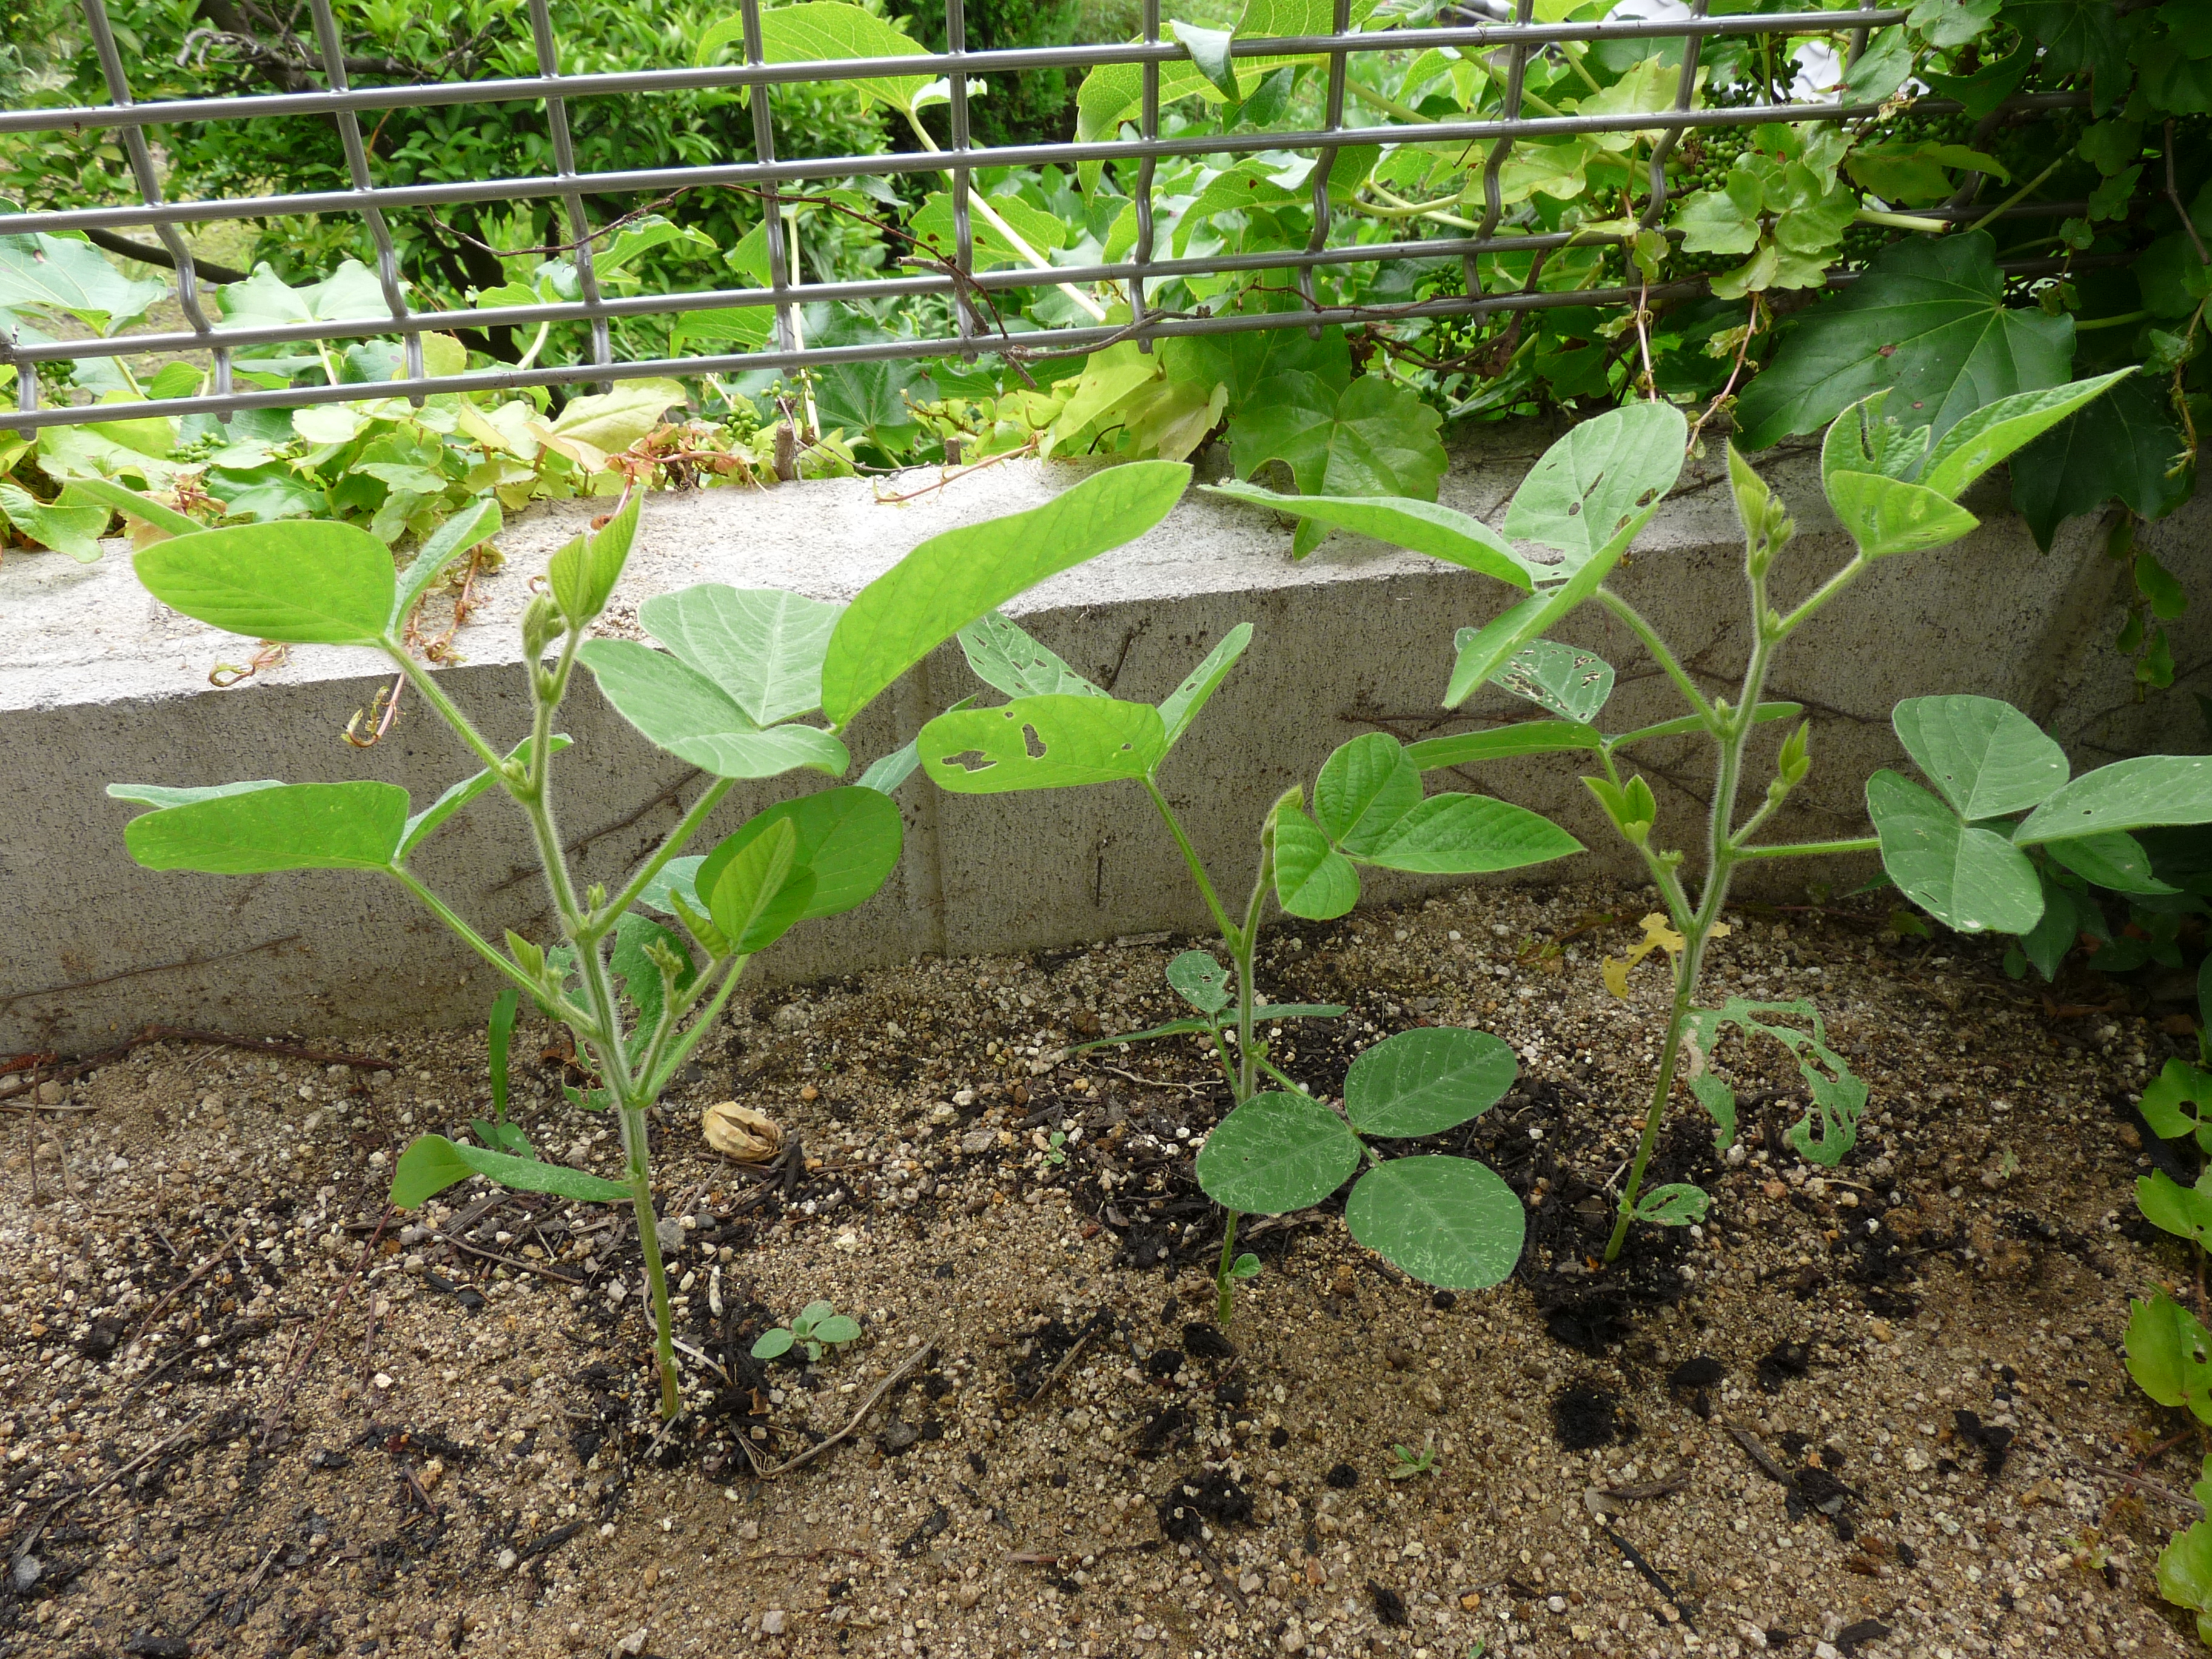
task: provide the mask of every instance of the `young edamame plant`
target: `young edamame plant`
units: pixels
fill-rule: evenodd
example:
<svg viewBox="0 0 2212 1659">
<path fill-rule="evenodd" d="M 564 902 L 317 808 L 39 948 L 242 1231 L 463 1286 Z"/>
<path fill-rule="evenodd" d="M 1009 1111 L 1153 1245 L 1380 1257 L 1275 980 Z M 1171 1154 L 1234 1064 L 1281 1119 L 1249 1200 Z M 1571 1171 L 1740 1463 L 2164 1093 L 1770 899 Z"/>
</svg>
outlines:
<svg viewBox="0 0 2212 1659">
<path fill-rule="evenodd" d="M 1229 953 L 1234 976 L 1208 951 L 1187 951 L 1170 963 L 1167 979 L 1197 1016 L 1110 1042 L 1199 1033 L 1211 1037 L 1233 1103 L 1194 1160 L 1200 1185 L 1228 1212 L 1216 1279 L 1219 1322 L 1231 1322 L 1234 1283 L 1258 1273 L 1257 1258 L 1235 1252 L 1239 1217 L 1302 1210 L 1326 1198 L 1369 1164 L 1346 1207 L 1352 1235 L 1423 1281 L 1459 1290 L 1499 1283 L 1517 1262 L 1526 1224 L 1519 1200 L 1494 1172 L 1472 1158 L 1426 1155 L 1381 1159 L 1368 1140 L 1427 1138 L 1464 1123 L 1503 1097 L 1516 1073 L 1511 1048 L 1490 1034 L 1443 1027 L 1404 1032 L 1363 1052 L 1347 1074 L 1341 1116 L 1271 1061 L 1260 1023 L 1342 1015 L 1342 1006 L 1261 1003 L 1254 964 L 1269 900 L 1287 915 L 1318 921 L 1343 915 L 1358 901 L 1358 866 L 1426 873 L 1477 874 L 1522 867 L 1582 850 L 1576 840 L 1532 811 L 1471 793 L 1424 796 L 1418 763 L 1393 737 L 1368 733 L 1338 748 L 1316 776 L 1310 815 L 1302 786 L 1275 800 L 1261 824 L 1254 883 L 1240 916 L 1231 913 L 1160 785 L 1161 767 L 1253 641 L 1249 623 L 1235 628 L 1159 706 L 1112 698 L 1002 615 L 993 613 L 959 634 L 976 676 L 1014 700 L 1000 708 L 957 708 L 929 722 L 919 737 L 921 767 L 946 792 L 973 795 L 1127 781 L 1144 787 L 1181 854 Z"/>
<path fill-rule="evenodd" d="M 678 856 L 737 783 L 807 769 L 841 777 L 851 763 L 841 734 L 874 698 L 955 630 L 1048 577 L 1150 530 L 1183 493 L 1188 467 L 1146 461 L 1099 472 L 1039 507 L 931 537 L 844 606 L 781 592 L 704 584 L 646 600 L 639 621 L 666 649 L 590 635 L 620 580 L 638 525 L 641 495 L 558 551 L 521 622 L 531 730 L 504 751 L 479 730 L 404 644 L 407 616 L 445 567 L 500 530 L 499 507 L 489 501 L 439 530 L 401 574 L 384 543 L 347 524 L 282 520 L 177 535 L 137 550 L 136 573 L 155 599 L 213 627 L 274 642 L 355 645 L 381 652 L 483 766 L 417 813 L 402 787 L 379 781 L 285 784 L 267 781 L 186 788 L 118 783 L 110 793 L 155 807 L 125 827 L 130 854 L 146 868 L 240 875 L 300 868 L 374 872 L 404 887 L 511 987 L 571 1030 L 593 1077 L 571 1103 L 617 1115 L 625 1166 L 621 1182 L 544 1161 L 501 1110 L 476 1127 L 476 1146 L 428 1133 L 412 1142 L 395 1168 L 392 1201 L 406 1209 L 474 1175 L 515 1188 L 633 1206 L 653 1304 L 664 1415 L 681 1404 L 647 1157 L 647 1114 L 722 1011 L 749 961 L 800 921 L 850 910 L 877 891 L 901 855 L 902 820 L 888 795 L 915 767 L 914 746 L 878 761 L 853 786 L 823 789 L 769 807 L 700 856 Z M 678 824 L 615 890 L 577 884 L 556 817 L 552 761 L 570 744 L 554 722 L 580 662 L 617 713 L 649 741 L 709 775 Z M 448 819 L 495 788 L 527 819 L 557 923 L 550 945 L 506 933 L 504 951 L 480 933 L 410 867 L 414 854 Z M 511 1027 L 511 1006 L 493 1023 L 495 1047 Z"/>
<path fill-rule="evenodd" d="M 1816 842 L 1761 843 L 1756 835 L 1808 774 L 1808 727 L 1801 722 L 1783 740 L 1763 801 L 1740 815 L 1752 738 L 1763 725 L 1798 716 L 1798 704 L 1763 700 L 1775 653 L 1877 562 L 1956 543 L 1978 524 L 1955 498 L 1991 467 L 2125 377 L 2122 373 L 1999 399 L 1937 429 L 1899 394 L 1879 391 L 1849 409 L 1829 428 L 1821 453 L 1821 484 L 1853 555 L 1787 611 L 1771 594 L 1775 566 L 1796 532 L 1787 508 L 1730 445 L 1727 471 L 1743 533 L 1752 643 L 1737 696 L 1707 697 L 1657 629 L 1605 581 L 1653 517 L 1684 465 L 1686 422 L 1679 410 L 1655 400 L 1617 409 L 1574 428 L 1540 459 L 1510 501 L 1502 532 L 1445 507 L 1383 498 L 1292 497 L 1231 482 L 1212 492 L 1398 544 L 1501 580 L 1528 594 L 1485 627 L 1462 629 L 1444 706 L 1455 708 L 1486 683 L 1539 705 L 1549 717 L 1421 742 L 1406 752 L 1422 769 L 1577 751 L 1595 757 L 1600 773 L 1583 780 L 1644 866 L 1663 902 L 1631 957 L 1606 963 L 1607 987 L 1621 996 L 1633 963 L 1657 949 L 1669 958 L 1674 988 L 1656 1078 L 1604 1256 L 1615 1260 L 1634 1221 L 1687 1225 L 1707 1212 L 1710 1195 L 1686 1183 L 1644 1189 L 1644 1177 L 1677 1078 L 1713 1118 L 1717 1151 L 1735 1139 L 1735 1097 L 1710 1061 L 1724 1025 L 1780 1040 L 1796 1056 L 1812 1103 L 1787 1138 L 1809 1160 L 1832 1166 L 1850 1150 L 1868 1096 L 1807 1000 L 1698 1006 L 1700 975 L 1738 868 L 1753 860 L 1878 852 L 1889 881 L 1954 930 L 2014 933 L 2028 959 L 2055 963 L 2096 885 L 2140 894 L 2165 890 L 2132 830 L 2212 822 L 2212 757 L 2148 757 L 2122 761 L 2070 781 L 2064 752 L 2022 714 L 1996 700 L 1967 696 L 1911 699 L 1895 708 L 1893 728 L 1936 793 L 1885 769 L 1865 786 L 1875 836 Z M 1689 707 L 1681 719 L 1609 736 L 1592 725 L 1611 694 L 1615 670 L 1596 654 L 1543 637 L 1584 602 L 1596 603 L 1628 627 Z M 1684 849 L 1666 845 L 1654 791 L 1622 761 L 1638 743 L 1701 732 L 1711 740 L 1715 782 L 1693 881 Z"/>
</svg>

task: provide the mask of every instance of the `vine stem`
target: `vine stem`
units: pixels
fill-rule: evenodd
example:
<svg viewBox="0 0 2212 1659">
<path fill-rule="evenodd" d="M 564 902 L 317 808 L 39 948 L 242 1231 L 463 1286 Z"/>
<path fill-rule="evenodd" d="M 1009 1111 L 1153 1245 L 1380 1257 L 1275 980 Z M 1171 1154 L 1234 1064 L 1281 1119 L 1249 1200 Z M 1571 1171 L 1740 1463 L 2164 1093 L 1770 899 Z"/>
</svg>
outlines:
<svg viewBox="0 0 2212 1659">
<path fill-rule="evenodd" d="M 1050 270 L 1051 263 L 1040 253 L 977 192 L 970 189 L 968 198 L 969 204 L 1008 241 L 1013 251 L 1035 269 Z M 1072 283 L 1061 283 L 1057 286 L 1097 322 L 1105 323 L 1108 313 L 1097 302 Z M 925 149 L 934 154 L 941 149 L 911 108 L 903 112 L 914 133 Z"/>
</svg>

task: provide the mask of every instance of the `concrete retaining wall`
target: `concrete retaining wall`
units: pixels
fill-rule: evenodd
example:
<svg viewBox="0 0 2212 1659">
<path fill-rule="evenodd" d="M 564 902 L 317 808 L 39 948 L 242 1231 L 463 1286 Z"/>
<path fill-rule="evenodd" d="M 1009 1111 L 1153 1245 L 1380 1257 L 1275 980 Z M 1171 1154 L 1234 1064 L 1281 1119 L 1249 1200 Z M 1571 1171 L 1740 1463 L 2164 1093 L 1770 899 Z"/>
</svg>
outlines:
<svg viewBox="0 0 2212 1659">
<path fill-rule="evenodd" d="M 338 733 L 388 678 L 369 652 L 314 647 L 227 691 L 208 684 L 216 663 L 246 661 L 252 645 L 167 612 L 137 587 L 120 544 L 93 567 L 37 554 L 0 564 L 0 884 L 8 947 L 0 957 L 0 1051 L 88 1048 L 153 1021 L 260 1032 L 478 1020 L 495 988 L 404 892 L 379 878 L 330 872 L 231 879 L 139 871 L 124 854 L 121 826 L 137 809 L 104 795 L 110 780 L 199 786 L 239 778 L 390 780 L 423 805 L 474 763 L 434 718 L 412 706 L 381 745 L 356 751 Z M 1036 590 L 1017 614 L 1078 668 L 1127 697 L 1159 698 L 1229 627 L 1255 623 L 1257 642 L 1172 761 L 1165 783 L 1224 888 L 1243 891 L 1258 814 L 1344 739 L 1379 725 L 1409 738 L 1531 712 L 1494 690 L 1447 722 L 1438 708 L 1455 628 L 1495 616 L 1507 591 L 1481 578 L 1340 535 L 1302 565 L 1288 562 L 1289 531 L 1264 514 L 1194 495 L 1150 536 Z M 2204 747 L 2187 687 L 2137 703 L 2130 669 L 2110 647 L 2127 583 L 2085 520 L 2045 556 L 1993 493 L 1969 503 L 1992 517 L 1972 538 L 1940 554 L 1889 561 L 1835 605 L 1779 663 L 1770 690 L 1813 710 L 1816 768 L 1777 836 L 1861 833 L 1863 777 L 1899 755 L 1886 714 L 1900 696 L 1967 690 L 2008 698 L 2051 725 L 2083 766 L 2142 750 Z M 1205 922 L 1201 907 L 1140 790 L 1124 786 L 1002 799 L 941 797 L 918 776 L 902 793 L 908 851 L 893 881 L 860 911 L 795 931 L 756 967 L 769 979 L 803 979 L 927 953 L 1017 950 Z M 653 497 L 611 630 L 632 630 L 639 601 L 706 580 L 847 599 L 927 534 L 1039 502 L 1075 475 L 1018 461 L 895 506 L 862 480 Z M 1729 495 L 1710 460 L 1696 464 L 1616 581 L 1716 690 L 1739 672 L 1747 629 Z M 696 781 L 613 717 L 580 672 L 562 724 L 579 743 L 563 762 L 561 822 L 586 878 L 616 882 L 671 824 Z M 507 559 L 441 680 L 495 743 L 517 741 L 526 726 L 516 623 L 530 578 L 593 509 L 575 502 L 536 510 L 501 539 Z M 548 909 L 517 814 L 495 795 L 445 829 L 416 867 L 482 930 L 548 936 Z M 1565 757 L 1493 767 L 1465 783 L 1557 817 L 1595 850 L 1529 876 L 1629 872 Z M 935 711 L 975 688 L 956 646 L 939 652 L 873 708 L 849 737 L 859 763 L 902 743 Z M 1587 607 L 1558 636 L 1600 650 L 1621 672 L 1606 722 L 1618 730 L 1680 713 L 1671 690 L 1620 624 Z M 1803 526 L 1784 570 L 1783 598 L 1806 590 L 1848 552 L 1822 507 L 1810 455 L 1767 468 Z M 1458 459 L 1443 499 L 1493 521 L 1546 434 L 1509 428 Z M 1662 804 L 1662 836 L 1688 841 L 1705 769 L 1696 741 L 1675 739 L 1642 757 Z M 2203 593 L 2209 516 L 2199 503 L 2145 537 L 2193 593 Z M 736 793 L 713 833 L 787 793 L 826 781 L 806 773 Z M 2186 671 L 2209 656 L 2212 607 L 2199 601 L 2173 644 Z M 1796 890 L 1812 871 L 1762 868 L 1771 890 Z M 1370 901 L 1415 890 L 1407 878 L 1371 881 Z"/>
</svg>

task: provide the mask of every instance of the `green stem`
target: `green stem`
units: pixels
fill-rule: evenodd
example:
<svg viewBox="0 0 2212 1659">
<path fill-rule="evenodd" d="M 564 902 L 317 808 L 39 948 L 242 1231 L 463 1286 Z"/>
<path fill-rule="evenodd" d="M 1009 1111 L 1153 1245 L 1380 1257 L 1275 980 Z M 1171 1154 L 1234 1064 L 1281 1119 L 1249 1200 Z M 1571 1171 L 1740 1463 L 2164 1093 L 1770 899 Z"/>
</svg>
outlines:
<svg viewBox="0 0 2212 1659">
<path fill-rule="evenodd" d="M 1702 931 L 1694 935 L 1686 934 L 1686 947 L 1677 965 L 1676 993 L 1668 1026 L 1660 1068 L 1613 1230 L 1603 1258 L 1608 1264 L 1617 1258 L 1635 1215 L 1636 1202 L 1671 1092 L 1682 1037 L 1693 1000 L 1696 979 L 1705 939 Z"/>
<path fill-rule="evenodd" d="M 1233 1263 L 1235 1242 L 1241 1212 L 1231 1209 L 1227 1213 L 1224 1240 L 1217 1274 L 1218 1310 L 1218 1323 L 1225 1330 L 1231 1326 L 1233 1316 L 1233 1279 L 1231 1270 Z"/>
<path fill-rule="evenodd" d="M 1176 842 L 1220 933 L 1233 952 L 1238 931 L 1231 922 L 1188 838 L 1156 783 L 1148 775 L 1141 781 Z"/>
<path fill-rule="evenodd" d="M 2076 333 L 2136 324 L 2146 320 L 2149 314 L 2145 311 L 2138 310 L 2112 316 L 2086 320 L 2075 320 L 2075 330 Z"/>
<path fill-rule="evenodd" d="M 1015 252 L 1033 268 L 1042 270 L 1053 269 L 1050 261 L 1039 252 L 991 206 L 988 201 L 980 191 L 970 190 L 968 198 L 969 207 L 1003 236 Z M 1086 293 L 1071 283 L 1060 283 L 1058 287 L 1097 322 L 1105 322 L 1107 312 Z M 902 110 L 915 137 L 925 149 L 935 154 L 940 148 L 910 108 Z M 945 175 L 949 182 L 953 176 L 948 172 Z"/>
<path fill-rule="evenodd" d="M 1855 222 L 1917 232 L 1938 234 L 1947 234 L 1953 227 L 1951 221 L 1864 208 L 1860 208 L 1855 216 Z"/>
<path fill-rule="evenodd" d="M 503 784 L 507 784 L 503 756 L 495 750 L 436 683 L 434 676 L 411 656 L 398 639 L 387 635 L 380 644 L 420 696 L 436 711 Z"/>
<path fill-rule="evenodd" d="M 2020 189 L 1968 228 L 1970 232 L 1982 230 L 2008 210 L 2024 201 L 2062 166 L 2066 157 L 2063 157 L 2058 161 L 2054 161 Z"/>
<path fill-rule="evenodd" d="M 678 1068 L 684 1064 L 705 1034 L 714 1026 L 749 962 L 749 955 L 732 957 L 730 969 L 703 1013 L 678 1040 L 665 1059 L 647 1075 L 644 1089 L 653 1097 L 658 1098 Z M 707 977 L 702 975 L 701 984 Z"/>
<path fill-rule="evenodd" d="M 1654 628 L 1627 600 L 1608 587 L 1600 586 L 1595 597 L 1630 628 L 1709 728 L 1717 730 L 1720 722 L 1714 710 Z"/>
<path fill-rule="evenodd" d="M 653 854 L 624 886 L 623 890 L 592 915 L 586 918 L 578 934 L 579 943 L 600 937 L 635 905 L 651 882 L 689 841 L 735 785 L 735 780 L 718 779 L 709 785 Z"/>
<path fill-rule="evenodd" d="M 1864 837 L 1824 842 L 1791 843 L 1753 847 L 1737 846 L 1733 850 L 1733 858 L 1738 861 L 1761 859 L 1842 855 L 1879 851 L 1881 845 L 1878 837 Z"/>
<path fill-rule="evenodd" d="M 1266 899 L 1273 881 L 1272 838 L 1263 836 L 1257 872 L 1240 939 L 1230 942 L 1238 975 L 1239 1084 L 1237 1095 L 1237 1104 L 1251 1097 L 1254 1090 L 1255 964 L 1258 936 Z"/>
<path fill-rule="evenodd" d="M 1763 615 L 1754 622 L 1763 635 L 1771 632 L 1775 643 L 1788 636 L 1863 574 L 1871 562 L 1863 553 L 1855 553 L 1853 558 L 1810 596 L 1790 612 L 1770 623 Z"/>
<path fill-rule="evenodd" d="M 1435 118 L 1358 82 L 1346 78 L 1346 90 L 1362 101 L 1404 120 L 1429 125 L 1435 125 Z"/>
<path fill-rule="evenodd" d="M 656 1348 L 660 1376 L 662 1415 L 665 1420 L 678 1415 L 681 1404 L 665 1271 L 661 1256 L 647 1160 L 647 1122 L 643 1106 L 626 1103 L 620 1108 L 623 1141 L 629 1170 L 629 1182 L 647 1277 L 653 1299 L 656 1328 Z"/>
<path fill-rule="evenodd" d="M 544 988 L 476 931 L 435 893 L 410 872 L 401 866 L 392 866 L 389 872 L 470 948 L 496 971 L 534 1000 L 544 995 Z M 557 996 L 550 1000 L 559 1018 L 572 1024 L 589 1024 L 588 1016 L 565 999 Z"/>
</svg>

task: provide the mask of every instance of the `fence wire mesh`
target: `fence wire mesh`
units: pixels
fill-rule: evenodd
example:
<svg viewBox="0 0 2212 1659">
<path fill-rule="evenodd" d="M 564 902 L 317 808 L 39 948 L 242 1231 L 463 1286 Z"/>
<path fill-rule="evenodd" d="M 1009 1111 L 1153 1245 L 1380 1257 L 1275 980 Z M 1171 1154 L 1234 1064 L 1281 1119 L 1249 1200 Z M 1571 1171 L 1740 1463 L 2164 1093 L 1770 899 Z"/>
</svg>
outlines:
<svg viewBox="0 0 2212 1659">
<path fill-rule="evenodd" d="M 0 110 L 0 135 L 119 130 L 139 203 L 23 212 L 3 221 L 9 235 L 151 230 L 173 264 L 184 326 L 65 340 L 0 339 L 0 362 L 18 368 L 16 430 L 158 414 L 178 416 L 670 376 L 726 375 L 902 358 L 1074 356 L 1121 340 L 1644 302 L 1668 287 L 1483 291 L 1476 257 L 1619 242 L 1659 224 L 1668 203 L 1667 158 L 1686 134 L 1702 128 L 1857 121 L 1879 114 L 1881 104 L 1800 100 L 1695 108 L 1700 51 L 1719 36 L 1866 36 L 1908 17 L 1905 8 L 1709 15 L 1701 0 L 1683 17 L 1552 23 L 1534 21 L 1534 0 L 1513 0 L 1510 17 L 1425 27 L 1356 29 L 1348 0 L 1335 0 L 1331 33 L 1230 40 L 1229 56 L 1326 64 L 1319 123 L 1285 130 L 1162 134 L 1162 65 L 1193 62 L 1191 47 L 1164 32 L 1159 0 L 1143 0 L 1141 39 L 1118 44 L 969 51 L 963 0 L 945 0 L 945 51 L 888 57 L 767 62 L 759 0 L 741 0 L 742 58 L 727 64 L 563 75 L 548 0 L 527 0 L 535 76 L 354 86 L 331 0 L 310 0 L 323 90 L 139 102 L 103 0 L 81 0 L 112 99 L 106 105 Z M 234 326 L 211 314 L 184 228 L 311 215 L 358 216 L 388 315 Z M 451 206 L 551 198 L 563 210 L 578 292 L 574 301 L 459 308 L 411 306 L 390 227 L 397 216 Z M 593 224 L 591 202 L 670 196 L 702 186 L 742 187 L 761 204 L 769 284 L 611 295 L 596 280 L 592 252 L 626 215 Z M 1137 234 L 1124 258 L 978 268 L 976 174 L 986 168 L 1105 166 L 1132 182 Z M 1160 257 L 1156 164 L 1170 157 L 1310 155 L 1312 231 L 1304 248 Z M 952 246 L 942 258 L 916 245 L 898 256 L 901 275 L 810 282 L 799 268 L 781 209 L 811 185 L 911 173 L 942 173 L 951 182 Z M 341 137 L 349 188 L 185 200 L 165 195 L 156 145 L 165 126 L 326 115 Z M 1629 230 L 1516 231 L 1505 223 L 1499 180 L 1518 141 L 1613 132 L 1654 135 L 1647 201 Z M 568 112 L 576 101 L 702 88 L 739 89 L 748 96 L 754 154 L 748 161 L 619 171 L 578 172 Z M 381 184 L 360 126 L 364 114 L 459 105 L 538 106 L 555 164 L 550 174 Z M 1468 234 L 1359 241 L 1346 234 L 1329 189 L 1334 158 L 1349 149 L 1465 144 L 1469 167 L 1481 166 L 1482 217 Z M 777 155 L 769 103 L 780 86 L 919 76 L 940 77 L 950 117 L 949 148 L 800 157 Z M 1111 139 L 996 147 L 972 143 L 969 97 L 979 77 L 1109 65 L 1140 70 L 1139 106 Z M 1496 118 L 1346 125 L 1347 65 L 1363 55 L 1434 50 L 1504 55 L 1504 100 Z M 1526 115 L 1522 74 L 1534 54 L 1564 46 L 1614 41 L 1680 42 L 1684 60 L 1672 108 L 1613 114 Z M 203 352 L 211 370 L 204 393 L 140 403 L 42 404 L 36 366 L 85 358 Z M 276 345 L 315 345 L 397 336 L 404 355 L 397 380 L 242 390 L 234 381 L 238 352 Z M 620 319 L 745 307 L 773 312 L 772 348 L 733 352 L 617 358 L 611 330 Z M 425 335 L 577 322 L 587 325 L 587 348 L 571 361 L 435 374 L 424 365 Z M 947 301 L 952 332 L 849 344 L 807 343 L 799 308 L 923 295 Z M 1316 289 L 1316 273 L 1343 265 L 1406 259 L 1458 259 L 1466 291 L 1396 305 L 1334 303 Z M 1289 310 L 1165 313 L 1149 301 L 1161 282 L 1251 271 L 1288 272 L 1299 302 Z M 998 317 L 994 295 L 1047 286 L 1066 289 L 1093 320 L 1011 334 Z M 2086 103 L 2086 93 L 2014 95 L 1999 108 L 2031 112 Z M 2034 204 L 2005 211 L 2053 216 L 2081 210 L 2078 203 Z M 1958 112 L 1957 101 L 1923 96 L 1915 107 L 1929 116 Z M 1983 217 L 1978 209 L 1919 209 L 1922 217 Z"/>
</svg>

